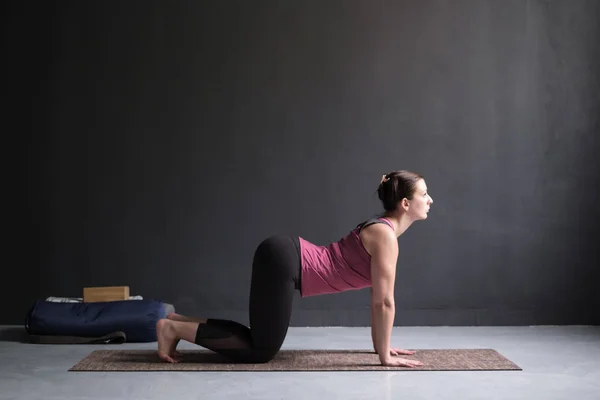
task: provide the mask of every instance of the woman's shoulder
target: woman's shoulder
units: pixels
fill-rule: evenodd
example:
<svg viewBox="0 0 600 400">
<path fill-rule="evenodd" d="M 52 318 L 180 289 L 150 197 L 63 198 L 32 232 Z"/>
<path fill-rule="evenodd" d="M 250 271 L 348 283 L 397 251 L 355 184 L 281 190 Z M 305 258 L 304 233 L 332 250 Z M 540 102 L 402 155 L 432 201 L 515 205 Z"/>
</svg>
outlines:
<svg viewBox="0 0 600 400">
<path fill-rule="evenodd" d="M 384 224 L 388 226 L 393 230 L 394 229 L 393 225 L 390 220 L 384 217 L 372 217 L 362 222 L 357 225 L 358 232 L 367 227 L 376 224 Z"/>
</svg>

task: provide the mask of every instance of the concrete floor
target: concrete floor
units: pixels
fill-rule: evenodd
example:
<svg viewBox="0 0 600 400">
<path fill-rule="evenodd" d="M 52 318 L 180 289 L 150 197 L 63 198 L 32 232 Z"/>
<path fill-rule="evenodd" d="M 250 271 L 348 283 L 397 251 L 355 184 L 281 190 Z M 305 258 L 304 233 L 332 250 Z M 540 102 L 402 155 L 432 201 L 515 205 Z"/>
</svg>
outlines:
<svg viewBox="0 0 600 400">
<path fill-rule="evenodd" d="M 524 371 L 438 372 L 419 371 L 369 372 L 226 372 L 67 372 L 69 368 L 95 349 L 120 348 L 155 349 L 156 343 L 111 345 L 39 345 L 20 343 L 15 336 L 15 327 L 0 327 L 0 400 L 141 399 L 314 399 L 318 396 L 327 399 L 464 399 L 570 399 L 583 400 L 600 399 L 600 326 L 568 326 L 561 327 L 394 327 L 393 346 L 409 348 L 494 348 L 521 367 Z M 283 347 L 305 349 L 370 348 L 369 328 L 334 328 L 291 328 Z M 198 348 L 184 342 L 181 348 Z"/>
</svg>

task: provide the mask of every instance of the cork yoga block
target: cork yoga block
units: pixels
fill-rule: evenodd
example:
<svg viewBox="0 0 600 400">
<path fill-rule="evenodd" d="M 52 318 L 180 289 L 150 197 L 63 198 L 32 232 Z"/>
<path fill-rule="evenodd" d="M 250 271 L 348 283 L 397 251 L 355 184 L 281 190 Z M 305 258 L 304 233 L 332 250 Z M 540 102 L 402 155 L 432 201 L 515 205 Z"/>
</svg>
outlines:
<svg viewBox="0 0 600 400">
<path fill-rule="evenodd" d="M 113 286 L 109 287 L 88 287 L 83 289 L 83 302 L 102 302 L 113 301 L 128 300 L 130 296 L 130 290 L 128 286 Z"/>
</svg>

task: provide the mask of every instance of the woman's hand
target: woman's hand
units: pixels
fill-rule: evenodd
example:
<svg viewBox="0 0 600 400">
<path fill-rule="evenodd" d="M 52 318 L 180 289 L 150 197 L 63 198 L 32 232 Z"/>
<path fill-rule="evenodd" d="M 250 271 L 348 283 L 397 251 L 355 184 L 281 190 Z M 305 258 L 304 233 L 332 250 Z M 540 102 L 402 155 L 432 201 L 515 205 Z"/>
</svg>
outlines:
<svg viewBox="0 0 600 400">
<path fill-rule="evenodd" d="M 404 355 L 412 355 L 416 353 L 416 351 L 411 351 L 399 348 L 391 348 L 390 350 L 390 354 L 391 356 Z"/>
<path fill-rule="evenodd" d="M 400 358 L 392 358 L 391 357 L 381 360 L 382 365 L 392 367 L 404 367 L 413 368 L 424 365 L 423 364 L 423 363 L 417 360 L 413 360 Z"/>
</svg>

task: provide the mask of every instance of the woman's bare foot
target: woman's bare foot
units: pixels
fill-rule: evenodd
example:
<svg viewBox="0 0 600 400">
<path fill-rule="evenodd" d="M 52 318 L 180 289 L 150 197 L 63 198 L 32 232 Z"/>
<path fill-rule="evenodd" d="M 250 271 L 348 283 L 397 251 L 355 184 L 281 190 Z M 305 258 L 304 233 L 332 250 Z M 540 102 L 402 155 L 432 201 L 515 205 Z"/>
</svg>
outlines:
<svg viewBox="0 0 600 400">
<path fill-rule="evenodd" d="M 167 319 L 175 321 L 179 321 L 186 322 L 186 317 L 185 317 L 174 312 L 167 314 Z M 179 339 L 177 339 L 174 345 L 173 350 L 174 348 L 174 353 L 171 355 L 180 356 L 180 353 L 176 352 L 175 350 L 179 342 Z"/>
<path fill-rule="evenodd" d="M 172 320 L 170 321 L 187 322 L 202 323 L 206 323 L 206 319 L 200 318 L 192 318 L 184 316 L 185 315 L 177 314 L 176 312 L 172 312 L 167 315 L 167 319 Z M 180 356 L 180 353 L 176 352 L 175 350 L 179 342 L 178 338 L 175 343 L 173 348 L 173 352 L 170 356 Z"/>
<path fill-rule="evenodd" d="M 175 350 L 179 340 L 176 336 L 175 331 L 172 326 L 172 322 L 167 319 L 162 319 L 157 322 L 156 327 L 158 346 L 158 356 L 163 360 L 172 363 L 179 362 L 175 357 L 177 355 Z"/>
</svg>

